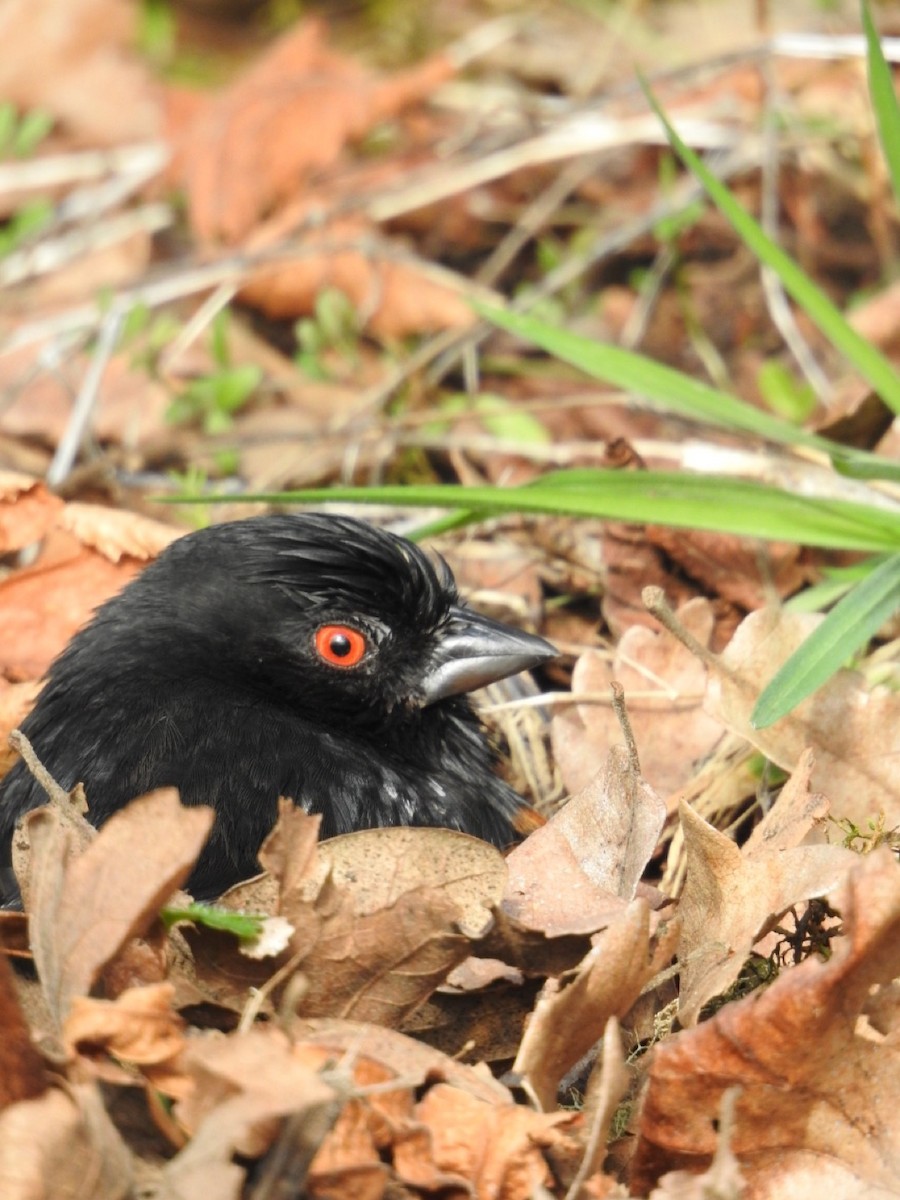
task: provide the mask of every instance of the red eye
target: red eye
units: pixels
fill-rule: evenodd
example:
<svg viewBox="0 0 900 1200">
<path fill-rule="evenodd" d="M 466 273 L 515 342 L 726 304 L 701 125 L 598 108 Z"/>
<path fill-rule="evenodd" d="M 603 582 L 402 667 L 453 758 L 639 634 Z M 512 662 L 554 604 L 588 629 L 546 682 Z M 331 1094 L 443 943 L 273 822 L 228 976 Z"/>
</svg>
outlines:
<svg viewBox="0 0 900 1200">
<path fill-rule="evenodd" d="M 342 625 L 325 625 L 318 629 L 315 635 L 315 647 L 321 658 L 330 665 L 340 667 L 352 667 L 360 662 L 368 648 L 366 638 L 358 631 L 350 627 Z"/>
</svg>

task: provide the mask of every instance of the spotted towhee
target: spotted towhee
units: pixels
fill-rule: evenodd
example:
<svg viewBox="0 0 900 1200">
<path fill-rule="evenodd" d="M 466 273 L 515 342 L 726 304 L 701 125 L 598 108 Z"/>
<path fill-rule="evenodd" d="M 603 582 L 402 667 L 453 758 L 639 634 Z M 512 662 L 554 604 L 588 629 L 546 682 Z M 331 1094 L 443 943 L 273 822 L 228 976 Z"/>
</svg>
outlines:
<svg viewBox="0 0 900 1200">
<path fill-rule="evenodd" d="M 53 776 L 66 788 L 85 783 L 91 822 L 98 826 L 133 798 L 158 786 L 175 785 L 185 805 L 212 805 L 216 824 L 187 885 L 196 897 L 211 897 L 258 871 L 257 851 L 274 822 L 280 794 L 323 817 L 323 837 L 381 825 L 447 826 L 503 846 L 518 840 L 532 823 L 533 813 L 495 772 L 496 756 L 466 692 L 544 661 L 556 653 L 548 643 L 477 614 L 461 604 L 451 572 L 441 561 L 436 567 L 417 545 L 352 518 L 318 514 L 264 516 L 212 527 L 180 538 L 121 593 L 105 604 L 56 661 L 34 710 L 21 727 Z M 0 784 L 0 903 L 19 903 L 9 853 L 15 821 L 46 799 L 21 761 Z"/>
</svg>

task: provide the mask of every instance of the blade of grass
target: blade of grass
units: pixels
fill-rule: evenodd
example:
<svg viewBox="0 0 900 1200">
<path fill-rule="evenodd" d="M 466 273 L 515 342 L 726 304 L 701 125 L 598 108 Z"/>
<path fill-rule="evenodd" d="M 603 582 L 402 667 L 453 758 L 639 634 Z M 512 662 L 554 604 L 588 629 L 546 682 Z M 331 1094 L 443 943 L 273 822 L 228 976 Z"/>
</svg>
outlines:
<svg viewBox="0 0 900 1200">
<path fill-rule="evenodd" d="M 870 94 L 878 128 L 879 138 L 890 175 L 895 200 L 900 204 L 900 110 L 891 71 L 885 59 L 877 30 L 874 24 L 868 4 L 863 0 L 861 7 L 862 22 L 867 43 L 867 63 Z"/>
<path fill-rule="evenodd" d="M 751 715 L 751 723 L 757 728 L 765 728 L 784 716 L 831 677 L 848 658 L 865 644 L 900 606 L 900 555 L 894 555 L 877 565 L 870 575 L 841 600 L 792 656 L 787 660 L 762 692 Z"/>
<path fill-rule="evenodd" d="M 335 501 L 465 509 L 485 515 L 516 512 L 582 516 L 722 531 L 760 539 L 781 540 L 810 545 L 878 552 L 900 549 L 900 513 L 845 501 L 804 497 L 762 484 L 725 477 L 668 472 L 630 472 L 590 469 L 555 472 L 529 485 L 509 488 L 424 485 L 310 489 L 273 494 L 244 495 L 242 499 L 253 502 L 321 504 Z M 235 495 L 165 498 L 170 503 L 195 503 L 234 502 Z"/>
<path fill-rule="evenodd" d="M 776 272 L 786 290 L 815 323 L 834 346 L 839 349 L 867 380 L 892 411 L 900 414 L 900 378 L 889 360 L 851 327 L 840 311 L 789 256 L 766 235 L 759 224 L 731 193 L 709 170 L 700 158 L 680 139 L 645 83 L 648 101 L 664 126 L 669 142 L 687 168 L 698 178 L 713 201 L 758 259 Z"/>
<path fill-rule="evenodd" d="M 780 444 L 810 446 L 831 457 L 843 449 L 827 439 L 812 434 L 668 366 L 622 348 L 594 341 L 547 324 L 534 317 L 477 304 L 479 315 L 501 328 L 526 340 L 593 377 L 652 400 L 666 409 L 694 420 L 708 422 L 729 430 L 751 433 Z"/>
</svg>

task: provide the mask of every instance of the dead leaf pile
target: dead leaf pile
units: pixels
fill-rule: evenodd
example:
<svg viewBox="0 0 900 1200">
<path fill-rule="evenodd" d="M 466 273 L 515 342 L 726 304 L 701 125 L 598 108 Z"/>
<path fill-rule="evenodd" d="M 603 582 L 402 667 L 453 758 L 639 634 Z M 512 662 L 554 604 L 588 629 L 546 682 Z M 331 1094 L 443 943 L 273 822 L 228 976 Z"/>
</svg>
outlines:
<svg viewBox="0 0 900 1200">
<path fill-rule="evenodd" d="M 758 1196 L 776 1195 L 770 1178 L 804 1177 L 811 1155 L 820 1154 L 835 1070 L 851 1089 L 872 1078 L 894 1110 L 881 1042 L 891 1037 L 898 999 L 889 982 L 900 969 L 885 952 L 900 912 L 900 876 L 886 849 L 863 860 L 839 846 L 805 844 L 828 802 L 809 793 L 810 757 L 742 851 L 683 805 L 688 878 L 678 909 L 640 881 L 666 821 L 666 807 L 618 750 L 595 781 L 507 858 L 476 839 L 444 830 L 378 829 L 318 843 L 318 821 L 283 801 L 278 824 L 260 854 L 266 873 L 223 896 L 222 914 L 257 913 L 262 920 L 249 942 L 190 918 L 186 897 L 177 893 L 211 826 L 209 809 L 184 809 L 170 790 L 136 800 L 95 833 L 77 816 L 43 808 L 28 816 L 15 862 L 30 909 L 30 938 L 40 982 L 34 987 L 0 974 L 7 1107 L 0 1109 L 0 1174 L 5 1196 L 24 1196 L 23 1179 L 55 1180 L 60 1195 L 125 1196 L 137 1169 L 136 1150 L 103 1107 L 99 1087 L 145 1090 L 147 1136 L 169 1143 L 152 1174 L 155 1196 L 238 1198 L 250 1184 L 302 1186 L 310 1196 L 384 1197 L 396 1188 L 424 1197 L 439 1191 L 526 1200 L 536 1189 L 585 1188 L 584 1195 L 611 1195 L 617 1168 L 604 1165 L 608 1137 L 615 1156 L 634 1151 L 626 1173 L 637 1196 L 672 1171 L 738 1170 Z M 629 1070 L 622 1061 L 671 1004 L 670 964 L 681 977 L 680 1022 L 693 1025 L 703 1003 L 730 987 L 747 957 L 784 914 L 827 892 L 844 926 L 833 958 L 785 968 L 767 992 L 725 1005 L 710 1021 L 667 1038 Z M 805 1116 L 779 1123 L 776 1166 L 764 1153 L 754 1122 L 769 1120 L 770 1100 L 753 1100 L 762 1068 L 729 1050 L 733 1021 L 745 1046 L 786 1081 L 815 1080 L 792 1101 Z M 889 1126 L 859 1159 L 851 1142 L 829 1169 L 841 1186 L 853 1174 L 882 1186 L 890 1171 Z M 505 1067 L 532 1102 L 523 1103 L 487 1069 L 504 1067 L 489 1032 L 494 1009 L 517 1021 Z M 727 1144 L 718 1145 L 703 1112 L 717 1113 L 730 1080 L 741 1087 Z M 587 1097 L 584 1112 L 558 1109 L 559 1090 L 577 1078 Z M 615 1113 L 628 1096 L 637 1140 L 615 1141 Z M 95 1192 L 78 1191 L 62 1161 L 82 1161 Z M 167 935 L 156 914 L 167 901 L 182 915 Z M 807 1009 L 817 1014 L 811 1032 L 796 1033 Z"/>
</svg>

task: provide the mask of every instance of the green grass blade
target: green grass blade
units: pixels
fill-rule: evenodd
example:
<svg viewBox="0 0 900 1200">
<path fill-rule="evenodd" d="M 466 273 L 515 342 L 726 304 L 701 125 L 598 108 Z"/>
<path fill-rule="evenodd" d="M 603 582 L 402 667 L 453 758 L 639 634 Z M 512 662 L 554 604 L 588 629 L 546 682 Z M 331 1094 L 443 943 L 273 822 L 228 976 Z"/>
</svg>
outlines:
<svg viewBox="0 0 900 1200">
<path fill-rule="evenodd" d="M 888 168 L 895 200 L 900 205 L 900 107 L 894 86 L 891 70 L 885 59 L 877 30 L 874 24 L 868 4 L 862 0 L 861 9 L 862 21 L 867 43 L 867 58 L 869 89 L 879 134 L 879 138 Z"/>
<path fill-rule="evenodd" d="M 810 446 L 831 455 L 842 450 L 836 444 L 810 433 L 672 368 L 626 349 L 594 341 L 547 324 L 531 316 L 479 305 L 479 314 L 499 327 L 529 341 L 594 378 L 600 379 L 624 390 L 639 394 L 680 415 L 731 430 L 752 433 L 775 443 Z"/>
<path fill-rule="evenodd" d="M 314 489 L 241 497 L 252 502 L 321 504 L 335 501 L 460 509 L 487 515 L 513 512 L 591 517 L 727 532 L 758 539 L 781 540 L 810 545 L 875 552 L 896 552 L 900 547 L 900 513 L 842 500 L 825 500 L 797 495 L 763 484 L 726 477 L 670 472 L 631 472 L 591 469 L 554 472 L 529 485 L 509 488 L 423 485 Z M 171 503 L 235 501 L 234 494 L 223 496 L 168 498 Z"/>
<path fill-rule="evenodd" d="M 851 327 L 839 310 L 790 257 L 767 236 L 759 224 L 676 133 L 648 89 L 648 100 L 664 126 L 670 143 L 683 162 L 699 180 L 713 201 L 758 259 L 777 273 L 785 289 L 816 324 L 833 345 L 840 350 L 895 413 L 900 413 L 900 378 L 889 360 Z"/>
<path fill-rule="evenodd" d="M 785 715 L 832 676 L 852 654 L 859 650 L 900 607 L 900 555 L 894 555 L 881 563 L 860 583 L 840 601 L 796 652 L 786 661 L 761 694 L 751 716 L 751 723 L 758 728 L 765 728 Z"/>
</svg>

